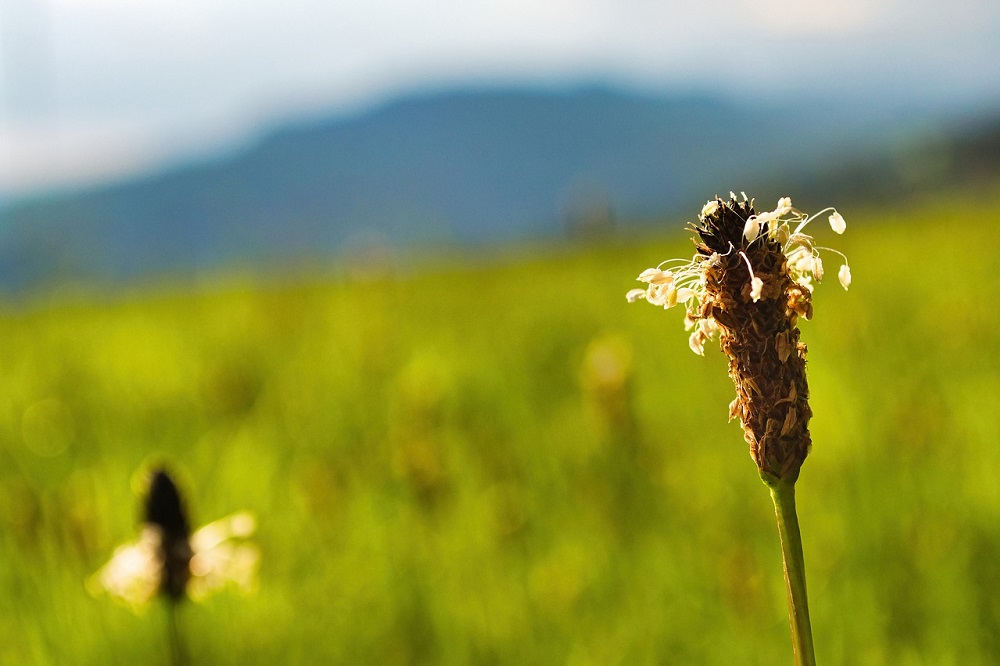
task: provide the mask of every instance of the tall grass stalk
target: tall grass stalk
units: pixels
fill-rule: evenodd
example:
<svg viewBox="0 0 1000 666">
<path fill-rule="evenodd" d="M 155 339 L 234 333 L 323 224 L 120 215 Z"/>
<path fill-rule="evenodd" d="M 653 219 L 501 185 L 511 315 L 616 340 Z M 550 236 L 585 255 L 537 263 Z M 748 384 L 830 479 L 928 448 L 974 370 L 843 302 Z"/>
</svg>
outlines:
<svg viewBox="0 0 1000 666">
<path fill-rule="evenodd" d="M 795 508 L 794 485 L 812 444 L 808 424 L 812 415 L 806 371 L 807 346 L 801 341 L 798 320 L 811 318 L 814 283 L 822 280 L 825 272 L 820 250 L 844 260 L 836 276 L 845 290 L 851 285 L 851 272 L 844 254 L 815 244 L 804 228 L 826 212 L 831 229 L 838 234 L 845 232 L 847 222 L 832 207 L 812 216 L 795 209 L 788 197 L 781 198 L 773 211 L 758 213 L 745 193 L 740 201 L 733 193 L 727 202 L 719 198 L 706 202 L 693 229 L 697 254 L 690 260 L 669 260 L 642 272 L 637 279 L 649 286 L 628 291 L 628 301 L 643 300 L 668 309 L 682 303 L 686 312 L 685 327 L 692 331 L 688 344 L 696 354 L 704 355 L 705 343 L 718 333 L 722 350 L 729 359 L 729 373 L 736 389 L 736 397 L 730 405 L 730 419 L 739 418 L 752 457 L 764 482 L 769 486 L 776 515 L 783 558 L 795 662 L 799 666 L 816 664 L 807 601 L 803 551 Z"/>
<path fill-rule="evenodd" d="M 788 604 L 789 620 L 796 666 L 816 666 L 807 595 L 804 558 L 795 502 L 795 479 L 779 479 L 762 475 L 764 482 L 769 488 L 775 511 L 782 554 L 784 574 Z"/>
</svg>

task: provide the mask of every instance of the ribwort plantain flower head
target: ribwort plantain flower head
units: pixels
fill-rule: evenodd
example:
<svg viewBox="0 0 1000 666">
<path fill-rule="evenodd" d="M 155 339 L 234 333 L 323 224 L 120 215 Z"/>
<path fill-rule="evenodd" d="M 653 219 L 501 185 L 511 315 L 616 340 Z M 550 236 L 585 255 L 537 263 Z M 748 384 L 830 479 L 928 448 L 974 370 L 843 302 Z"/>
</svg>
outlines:
<svg viewBox="0 0 1000 666">
<path fill-rule="evenodd" d="M 812 318 L 812 291 L 825 274 L 821 253 L 834 254 L 843 260 L 837 278 L 845 290 L 850 286 L 851 272 L 845 256 L 834 249 L 818 246 L 804 230 L 814 220 L 829 213 L 828 221 L 833 231 L 840 235 L 847 228 L 844 219 L 834 208 L 809 216 L 794 208 L 789 197 L 781 198 L 774 210 L 757 214 L 753 200 L 731 194 L 729 201 L 717 198 L 706 203 L 691 229 L 695 234 L 696 253 L 691 260 L 669 260 L 642 272 L 637 279 L 648 286 L 627 292 L 628 302 L 643 300 L 668 309 L 683 303 L 690 349 L 703 356 L 705 343 L 719 332 L 721 347 L 729 359 L 729 371 L 738 393 L 730 408 L 730 418 L 739 417 L 754 460 L 763 476 L 795 479 L 811 445 L 808 422 L 811 415 L 805 371 L 806 345 L 799 340 L 798 318 Z"/>
<path fill-rule="evenodd" d="M 109 562 L 88 581 L 88 586 L 93 594 L 105 593 L 139 611 L 159 593 L 171 603 L 176 603 L 187 597 L 200 599 L 228 584 L 232 583 L 246 590 L 253 586 L 259 555 L 257 547 L 243 541 L 253 534 L 257 522 L 249 512 L 238 512 L 200 528 L 192 533 L 186 510 L 176 483 L 164 469 L 156 469 L 149 475 L 148 486 L 143 498 L 143 522 L 138 540 L 118 547 Z"/>
</svg>

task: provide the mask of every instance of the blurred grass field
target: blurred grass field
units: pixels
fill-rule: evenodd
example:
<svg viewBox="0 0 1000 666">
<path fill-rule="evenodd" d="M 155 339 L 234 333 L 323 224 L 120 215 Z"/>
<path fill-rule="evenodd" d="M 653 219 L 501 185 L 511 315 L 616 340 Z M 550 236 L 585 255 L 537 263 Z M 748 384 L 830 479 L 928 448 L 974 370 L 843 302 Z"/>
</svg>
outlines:
<svg viewBox="0 0 1000 666">
<path fill-rule="evenodd" d="M 792 663 L 781 565 L 772 508 L 736 424 L 725 421 L 733 389 L 716 343 L 702 359 L 689 352 L 680 313 L 624 302 L 640 270 L 692 250 L 678 220 L 642 240 L 570 249 L 534 248 L 512 259 L 464 260 L 373 278 L 265 286 L 221 278 L 209 289 L 162 288 L 98 299 L 50 299 L 3 307 L 0 324 L 0 664 L 152 664 L 168 662 L 162 607 L 140 615 L 85 590 L 85 582 L 136 529 L 138 504 L 131 477 L 155 455 L 177 469 L 196 525 L 243 508 L 257 513 L 262 557 L 256 594 L 226 593 L 183 607 L 178 622 L 196 664 L 773 664 Z M 1000 207 L 994 204 L 956 212 L 954 200 L 939 199 L 896 211 L 850 211 L 845 237 L 817 229 L 817 236 L 849 255 L 855 282 L 846 294 L 832 277 L 815 292 L 815 319 L 801 324 L 809 356 L 814 448 L 797 486 L 818 662 L 825 664 L 996 664 L 1000 650 L 1000 275 L 990 250 L 1000 239 Z"/>
</svg>

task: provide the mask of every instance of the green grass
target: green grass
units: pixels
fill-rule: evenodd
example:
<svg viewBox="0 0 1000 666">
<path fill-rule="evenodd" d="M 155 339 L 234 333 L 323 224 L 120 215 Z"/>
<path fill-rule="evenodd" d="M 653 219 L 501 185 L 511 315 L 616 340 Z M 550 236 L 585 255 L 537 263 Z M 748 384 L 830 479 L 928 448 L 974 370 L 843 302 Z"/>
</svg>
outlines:
<svg viewBox="0 0 1000 666">
<path fill-rule="evenodd" d="M 771 504 L 736 425 L 725 421 L 733 390 L 715 343 L 702 359 L 688 351 L 680 313 L 624 303 L 634 275 L 665 258 L 690 255 L 690 243 L 673 222 L 660 238 L 572 250 L 536 249 L 508 261 L 453 260 L 418 272 L 281 287 L 219 281 L 209 289 L 165 289 L 114 298 L 57 300 L 3 309 L 0 332 L 0 663 L 53 664 L 167 663 L 163 608 L 140 615 L 87 593 L 84 583 L 136 529 L 138 508 L 131 477 L 152 456 L 174 462 L 198 525 L 244 507 L 258 513 L 262 561 L 256 595 L 225 593 L 181 609 L 179 623 L 197 663 L 482 664 L 776 664 L 792 662 L 780 558 Z M 1000 390 L 997 246 L 1000 207 L 955 212 L 951 201 L 931 202 L 898 213 L 844 211 L 850 224 L 845 237 L 816 233 L 850 256 L 855 282 L 846 294 L 831 276 L 815 295 L 815 319 L 801 325 L 809 351 L 814 448 L 796 488 L 819 664 L 988 664 L 1000 653 Z M 601 383 L 588 364 L 597 355 L 615 379 Z"/>
</svg>

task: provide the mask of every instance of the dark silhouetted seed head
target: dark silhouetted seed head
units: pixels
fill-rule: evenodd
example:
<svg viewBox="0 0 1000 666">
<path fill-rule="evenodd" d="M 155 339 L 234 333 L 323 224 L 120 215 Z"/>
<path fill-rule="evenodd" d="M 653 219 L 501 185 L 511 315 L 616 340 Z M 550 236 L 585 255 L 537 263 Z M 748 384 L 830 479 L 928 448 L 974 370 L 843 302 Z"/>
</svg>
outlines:
<svg viewBox="0 0 1000 666">
<path fill-rule="evenodd" d="M 190 575 L 190 562 L 192 555 L 190 540 L 190 525 L 176 484 L 164 469 L 159 469 L 153 472 L 145 505 L 145 519 L 148 524 L 158 528 L 160 535 L 160 554 L 162 561 L 162 573 L 161 592 L 174 601 L 183 598 Z"/>
</svg>

